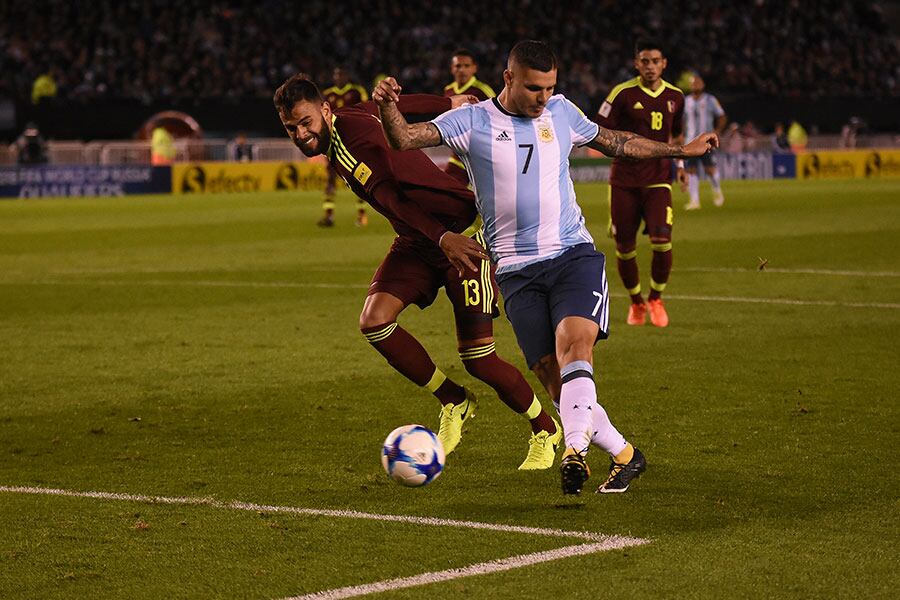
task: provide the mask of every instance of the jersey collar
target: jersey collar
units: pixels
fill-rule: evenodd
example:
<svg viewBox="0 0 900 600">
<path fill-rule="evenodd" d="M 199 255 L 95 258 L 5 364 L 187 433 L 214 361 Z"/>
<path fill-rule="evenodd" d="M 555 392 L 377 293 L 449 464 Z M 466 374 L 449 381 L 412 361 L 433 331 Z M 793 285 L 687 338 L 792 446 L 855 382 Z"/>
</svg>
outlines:
<svg viewBox="0 0 900 600">
<path fill-rule="evenodd" d="M 491 100 L 495 107 L 504 114 L 511 117 L 520 118 L 532 118 L 525 115 L 513 113 L 504 108 L 498 99 L 498 97 L 492 97 Z"/>
<path fill-rule="evenodd" d="M 448 86 L 453 93 L 457 95 L 462 94 L 478 82 L 477 78 L 474 75 L 470 80 L 460 87 L 455 80 Z"/>
<path fill-rule="evenodd" d="M 660 80 L 661 85 L 655 91 L 643 85 L 641 82 L 640 75 L 636 79 L 638 87 L 645 93 L 654 98 L 656 98 L 661 95 L 666 88 L 670 85 L 665 80 L 661 79 Z"/>
</svg>

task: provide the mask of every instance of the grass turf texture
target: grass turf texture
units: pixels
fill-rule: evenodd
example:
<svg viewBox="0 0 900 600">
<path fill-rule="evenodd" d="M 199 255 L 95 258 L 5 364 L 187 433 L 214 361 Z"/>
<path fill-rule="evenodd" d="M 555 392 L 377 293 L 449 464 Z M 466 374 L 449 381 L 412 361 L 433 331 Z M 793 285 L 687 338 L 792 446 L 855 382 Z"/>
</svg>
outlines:
<svg viewBox="0 0 900 600">
<path fill-rule="evenodd" d="M 595 349 L 601 399 L 617 426 L 646 452 L 651 468 L 627 495 L 591 495 L 608 462 L 596 449 L 588 459 L 595 473 L 584 496 L 566 500 L 559 492 L 558 472 L 520 473 L 515 468 L 526 452 L 527 425 L 463 371 L 456 354 L 451 311 L 443 295 L 430 310 L 409 309 L 400 319 L 450 376 L 474 388 L 481 398 L 480 411 L 440 479 L 423 490 L 404 489 L 386 480 L 378 459 L 382 440 L 395 426 L 415 422 L 437 427 L 437 402 L 398 375 L 365 342 L 355 326 L 367 285 L 393 234 L 377 215 L 366 230 L 353 227 L 354 205 L 346 192 L 338 200 L 336 229 L 318 230 L 319 195 L 195 196 L 0 202 L 0 484 L 175 496 L 203 496 L 260 503 L 416 515 L 652 537 L 653 544 L 385 594 L 385 598 L 632 597 L 892 597 L 900 583 L 898 572 L 897 336 L 900 331 L 900 279 L 895 240 L 900 236 L 900 183 L 886 182 L 726 182 L 727 206 L 683 213 L 684 196 L 676 193 L 675 266 L 667 293 L 672 325 L 666 330 L 624 326 L 627 300 L 611 264 L 612 338 Z M 279 597 L 406 576 L 573 544 L 576 540 L 376 522 L 0 493 L 0 598 Z M 599 248 L 614 256 L 606 227 L 605 186 L 584 185 L 577 190 Z M 893 304 L 893 308 L 790 305 L 678 300 L 683 295 Z M 498 352 L 525 368 L 506 320 L 496 320 Z M 772 268 L 870 271 L 872 276 L 758 272 L 758 256 Z M 643 283 L 649 284 L 649 248 L 645 237 L 638 248 Z"/>
</svg>

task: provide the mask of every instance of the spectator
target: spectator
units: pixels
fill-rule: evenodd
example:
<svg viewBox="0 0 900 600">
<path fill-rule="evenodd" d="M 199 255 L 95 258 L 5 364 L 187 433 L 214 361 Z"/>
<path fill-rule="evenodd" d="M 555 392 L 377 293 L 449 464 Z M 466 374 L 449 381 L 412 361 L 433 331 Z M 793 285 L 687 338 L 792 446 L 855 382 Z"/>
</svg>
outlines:
<svg viewBox="0 0 900 600">
<path fill-rule="evenodd" d="M 29 123 L 22 134 L 15 143 L 18 164 L 23 165 L 37 165 L 48 163 L 47 152 L 47 146 L 37 127 L 34 123 Z"/>
<path fill-rule="evenodd" d="M 287 0 L 231 0 L 225 3 L 96 0 L 88 4 L 61 0 L 0 3 L 0 87 L 16 91 L 20 101 L 29 101 L 35 80 L 50 83 L 40 65 L 49 63 L 63 68 L 50 76 L 60 98 L 134 98 L 142 101 L 215 97 L 268 97 L 287 75 L 303 70 L 319 81 L 329 80 L 328 66 L 341 62 L 367 82 L 382 71 L 401 75 L 408 92 L 441 89 L 445 75 L 444 57 L 462 43 L 482 58 L 482 73 L 502 73 L 507 49 L 514 40 L 529 37 L 545 40 L 555 47 L 560 57 L 559 89 L 578 98 L 587 112 L 597 108 L 585 104 L 628 75 L 626 63 L 608 57 L 627 57 L 638 33 L 657 33 L 667 38 L 670 65 L 709 73 L 707 85 L 721 92 L 747 92 L 786 95 L 853 95 L 864 99 L 894 97 L 900 94 L 900 68 L 897 41 L 883 15 L 867 0 L 821 0 L 815 3 L 762 1 L 735 3 L 724 0 L 647 0 L 637 12 L 628 3 L 584 0 L 561 3 L 525 3 L 518 1 L 435 3 L 412 10 L 399 10 L 396 3 L 362 0 L 350 11 L 331 11 L 327 0 L 298 3 Z M 677 27 L 645 15 L 685 15 Z M 314 28 L 284 28 L 283 23 L 301 22 L 315 18 Z M 592 19 L 572 19 L 572 15 L 592 14 Z M 498 88 L 501 81 L 487 81 Z"/>
<path fill-rule="evenodd" d="M 176 154 L 173 136 L 163 127 L 157 127 L 153 129 L 151 136 L 151 164 L 154 166 L 160 166 L 169 165 L 173 163 Z"/>
<path fill-rule="evenodd" d="M 239 162 L 248 162 L 252 161 L 252 145 L 248 143 L 245 133 L 239 133 L 236 137 L 233 143 L 233 153 L 232 160 Z"/>
<path fill-rule="evenodd" d="M 45 99 L 52 99 L 56 97 L 58 90 L 54 74 L 54 69 L 50 68 L 36 78 L 33 83 L 31 93 L 31 102 L 36 105 Z"/>
<path fill-rule="evenodd" d="M 808 142 L 808 136 L 806 131 L 800 123 L 795 120 L 791 122 L 791 123 L 788 129 L 787 137 L 792 152 L 797 153 L 801 153 L 806 149 Z"/>
<path fill-rule="evenodd" d="M 772 151 L 775 153 L 783 154 L 791 152 L 790 147 L 783 123 L 776 122 L 771 144 Z"/>
</svg>

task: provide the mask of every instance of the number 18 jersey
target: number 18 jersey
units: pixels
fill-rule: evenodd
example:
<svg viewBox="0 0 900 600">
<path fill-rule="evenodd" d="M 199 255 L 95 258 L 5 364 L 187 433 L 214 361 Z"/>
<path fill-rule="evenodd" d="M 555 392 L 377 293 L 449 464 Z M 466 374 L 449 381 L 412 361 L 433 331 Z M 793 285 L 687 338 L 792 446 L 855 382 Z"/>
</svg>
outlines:
<svg viewBox="0 0 900 600">
<path fill-rule="evenodd" d="M 681 134 L 684 108 L 684 95 L 678 88 L 662 80 L 662 85 L 654 91 L 642 85 L 639 76 L 614 87 L 598 111 L 597 122 L 605 128 L 632 132 L 658 142 L 669 143 L 672 137 Z M 610 184 L 623 187 L 641 187 L 671 182 L 671 163 L 669 159 L 652 159 L 636 161 L 623 159 L 615 159 L 610 174 Z"/>
<path fill-rule="evenodd" d="M 532 118 L 508 112 L 496 98 L 451 110 L 432 121 L 437 127 L 444 143 L 460 157 L 470 175 L 478 209 L 482 216 L 485 234 L 498 274 L 518 270 L 527 265 L 554 257 L 577 244 L 593 242 L 576 199 L 569 171 L 569 155 L 574 146 L 584 145 L 595 138 L 599 128 L 563 95 L 553 95 L 540 116 Z"/>
</svg>

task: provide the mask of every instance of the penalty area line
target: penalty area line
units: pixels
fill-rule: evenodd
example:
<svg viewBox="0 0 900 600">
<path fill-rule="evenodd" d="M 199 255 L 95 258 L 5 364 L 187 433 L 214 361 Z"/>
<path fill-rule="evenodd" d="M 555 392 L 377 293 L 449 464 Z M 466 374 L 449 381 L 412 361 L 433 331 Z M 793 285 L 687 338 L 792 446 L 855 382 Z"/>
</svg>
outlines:
<svg viewBox="0 0 900 600">
<path fill-rule="evenodd" d="M 605 542 L 573 545 L 552 550 L 514 556 L 441 571 L 424 573 L 413 576 L 393 579 L 367 584 L 338 588 L 297 596 L 288 597 L 282 600 L 336 600 L 448 581 L 471 576 L 482 575 L 511 570 L 560 559 L 597 553 L 645 544 L 646 540 L 627 539 L 622 538 Z"/>
<path fill-rule="evenodd" d="M 38 495 L 153 504 L 207 507 L 219 509 L 292 514 L 296 515 L 375 520 L 418 525 L 464 528 L 510 533 L 580 539 L 590 542 L 566 546 L 551 550 L 513 556 L 450 569 L 359 585 L 342 587 L 287 598 L 283 600 L 335 600 L 443 582 L 461 578 L 512 570 L 551 561 L 648 544 L 650 540 L 636 537 L 600 534 L 592 532 L 531 527 L 427 517 L 370 513 L 348 510 L 315 509 L 289 506 L 267 505 L 238 501 L 223 501 L 208 497 L 176 497 L 94 491 L 82 491 L 40 487 L 0 485 L 0 493 Z"/>
</svg>

